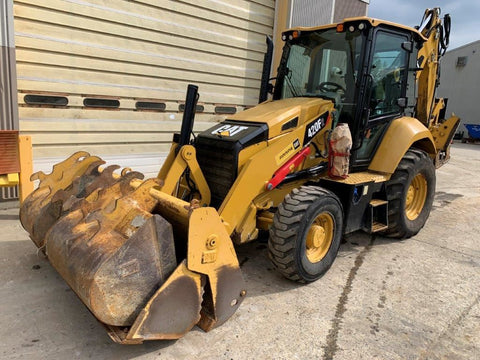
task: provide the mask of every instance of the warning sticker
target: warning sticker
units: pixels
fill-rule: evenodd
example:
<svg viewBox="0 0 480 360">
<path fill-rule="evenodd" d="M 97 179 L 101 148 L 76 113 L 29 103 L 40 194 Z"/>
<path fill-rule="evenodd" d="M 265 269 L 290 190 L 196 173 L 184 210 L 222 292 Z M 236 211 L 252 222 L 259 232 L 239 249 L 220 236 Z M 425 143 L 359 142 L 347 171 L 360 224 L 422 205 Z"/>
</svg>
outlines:
<svg viewBox="0 0 480 360">
<path fill-rule="evenodd" d="M 297 138 L 293 143 L 289 145 L 284 149 L 275 157 L 277 165 L 279 165 L 285 162 L 295 151 L 300 145 L 299 141 Z"/>
</svg>

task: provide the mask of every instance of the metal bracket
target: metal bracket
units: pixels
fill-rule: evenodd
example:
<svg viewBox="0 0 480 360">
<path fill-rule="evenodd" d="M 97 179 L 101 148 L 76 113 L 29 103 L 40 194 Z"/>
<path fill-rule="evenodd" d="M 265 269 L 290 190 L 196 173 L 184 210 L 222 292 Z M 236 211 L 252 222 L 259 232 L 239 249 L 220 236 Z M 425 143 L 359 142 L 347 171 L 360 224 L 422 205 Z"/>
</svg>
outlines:
<svg viewBox="0 0 480 360">
<path fill-rule="evenodd" d="M 232 316 L 238 308 L 246 295 L 246 288 L 232 242 L 215 208 L 199 208 L 193 210 L 190 216 L 187 265 L 189 270 L 207 275 L 208 283 L 205 287 L 204 300 L 202 310 L 202 318 L 198 324 L 205 332 L 222 324 Z M 211 256 L 214 251 L 215 256 Z"/>
<path fill-rule="evenodd" d="M 186 145 L 182 147 L 173 161 L 171 161 L 171 153 L 169 156 L 171 163 L 167 171 L 162 168 L 160 174 L 164 176 L 163 181 L 165 182 L 161 188 L 161 191 L 167 194 L 172 195 L 178 185 L 179 180 L 186 169 L 189 168 L 193 180 L 198 188 L 201 197 L 199 206 L 208 206 L 211 198 L 211 194 L 207 183 L 196 158 L 196 149 L 191 145 Z"/>
</svg>

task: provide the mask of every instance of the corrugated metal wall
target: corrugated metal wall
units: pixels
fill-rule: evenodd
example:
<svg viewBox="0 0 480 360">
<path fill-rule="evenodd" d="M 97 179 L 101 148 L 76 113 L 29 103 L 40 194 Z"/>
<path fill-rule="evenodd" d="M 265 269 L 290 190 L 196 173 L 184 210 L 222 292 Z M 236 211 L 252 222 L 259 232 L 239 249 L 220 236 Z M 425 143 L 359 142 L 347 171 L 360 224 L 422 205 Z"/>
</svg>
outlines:
<svg viewBox="0 0 480 360">
<path fill-rule="evenodd" d="M 14 39 L 12 19 L 12 3 L 3 1 L 0 4 L 0 19 L 2 20 L 0 26 L 0 129 L 5 130 L 18 130 L 18 116 L 16 96 L 16 82 L 15 59 Z"/>
<path fill-rule="evenodd" d="M 18 117 L 16 93 L 15 51 L 14 46 L 13 21 L 13 9 L 11 1 L 2 1 L 0 4 L 0 93 L 0 130 L 18 130 Z M 0 188 L 0 199 L 8 199 L 17 197 L 17 189 L 13 188 Z"/>
<path fill-rule="evenodd" d="M 331 0 L 294 0 L 293 5 L 291 10 L 290 27 L 305 26 L 318 26 L 322 24 L 327 24 L 332 22 L 333 7 L 335 2 Z"/>
<path fill-rule="evenodd" d="M 367 13 L 368 3 L 362 0 L 344 0 L 340 1 L 335 1 L 335 5 L 334 16 L 333 22 L 340 22 L 345 18 L 359 16 L 365 16 Z"/>
<path fill-rule="evenodd" d="M 272 35 L 274 18 L 274 0 L 234 0 L 160 1 L 50 0 L 14 0 L 14 6 L 20 128 L 23 133 L 31 134 L 34 147 L 35 170 L 49 167 L 51 163 L 81 149 L 119 159 L 135 155 L 146 158 L 168 150 L 172 132 L 180 129 L 182 103 L 188 82 L 199 85 L 200 96 L 196 129 L 204 129 L 213 121 L 225 118 L 224 113 L 238 110 L 257 104 L 266 34 Z"/>
<path fill-rule="evenodd" d="M 290 0 L 290 7 L 288 27 L 307 26 L 317 26 L 327 24 L 334 22 L 339 22 L 348 17 L 363 16 L 367 15 L 368 1 L 364 0 Z"/>
</svg>

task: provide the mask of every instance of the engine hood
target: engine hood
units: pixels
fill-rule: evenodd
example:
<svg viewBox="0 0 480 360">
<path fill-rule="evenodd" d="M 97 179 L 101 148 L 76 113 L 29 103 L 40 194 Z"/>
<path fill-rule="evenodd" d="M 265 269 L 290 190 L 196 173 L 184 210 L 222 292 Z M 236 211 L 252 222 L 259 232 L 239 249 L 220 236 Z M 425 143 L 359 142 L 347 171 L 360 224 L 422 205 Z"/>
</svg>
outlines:
<svg viewBox="0 0 480 360">
<path fill-rule="evenodd" d="M 291 98 L 273 101 L 268 101 L 260 104 L 252 108 L 238 113 L 232 116 L 229 116 L 227 120 L 246 122 L 263 123 L 267 124 L 269 129 L 269 138 L 291 131 L 298 126 L 327 111 L 330 112 L 334 110 L 334 105 L 332 101 L 319 98 Z"/>
</svg>

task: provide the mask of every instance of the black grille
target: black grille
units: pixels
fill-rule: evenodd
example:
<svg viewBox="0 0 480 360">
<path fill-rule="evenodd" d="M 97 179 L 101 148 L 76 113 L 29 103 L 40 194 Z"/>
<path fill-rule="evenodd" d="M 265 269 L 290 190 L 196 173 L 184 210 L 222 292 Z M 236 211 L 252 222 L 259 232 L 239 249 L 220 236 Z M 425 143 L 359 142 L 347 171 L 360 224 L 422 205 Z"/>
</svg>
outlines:
<svg viewBox="0 0 480 360">
<path fill-rule="evenodd" d="M 230 120 L 226 120 L 199 134 L 195 141 L 195 146 L 197 153 L 197 159 L 211 192 L 211 207 L 219 208 L 230 190 L 237 177 L 238 165 L 238 157 L 241 150 L 252 145 L 268 139 L 268 124 L 244 122 Z"/>
<path fill-rule="evenodd" d="M 218 209 L 229 191 L 234 182 L 237 175 L 237 171 L 238 161 L 236 151 L 233 143 L 219 141 L 203 138 L 198 138 L 195 146 L 197 153 L 197 160 L 209 186 L 212 198 L 210 205 Z"/>
</svg>

